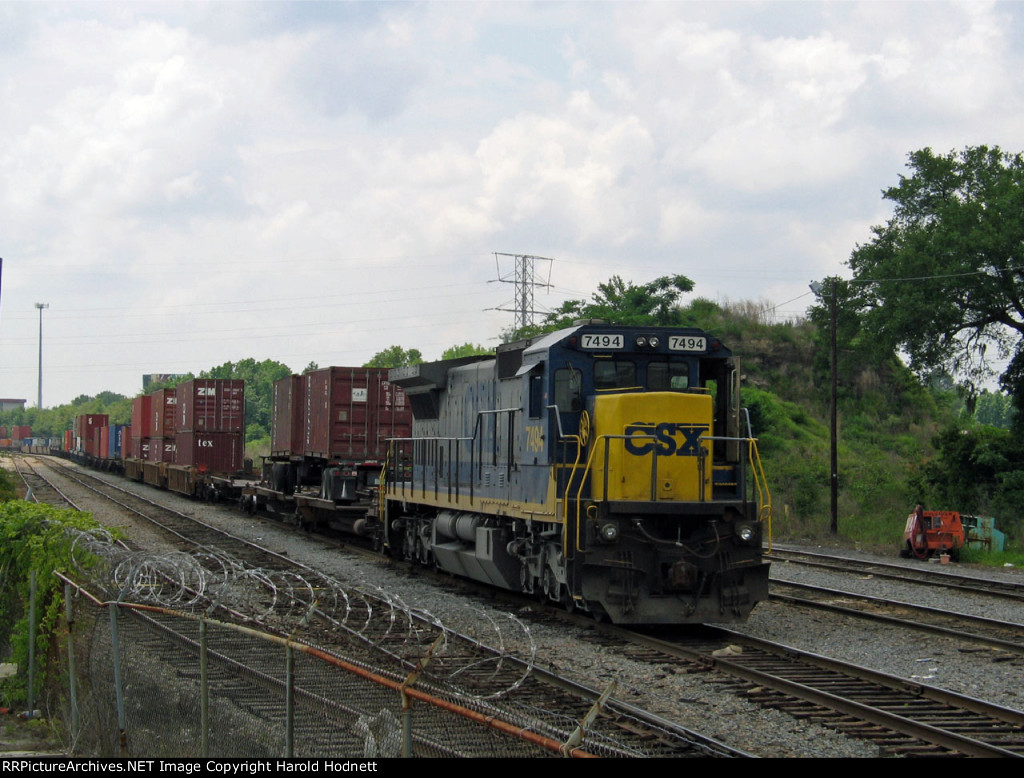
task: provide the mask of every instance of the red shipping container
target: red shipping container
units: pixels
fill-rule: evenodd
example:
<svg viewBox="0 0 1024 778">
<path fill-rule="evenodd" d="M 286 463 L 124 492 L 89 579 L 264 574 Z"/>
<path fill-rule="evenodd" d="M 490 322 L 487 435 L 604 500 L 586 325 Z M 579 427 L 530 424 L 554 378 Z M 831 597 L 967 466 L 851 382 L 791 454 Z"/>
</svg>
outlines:
<svg viewBox="0 0 1024 778">
<path fill-rule="evenodd" d="M 138 442 L 136 438 L 131 437 L 131 427 L 125 427 L 123 433 L 121 451 L 121 459 L 128 459 L 137 456 L 135 445 Z"/>
<path fill-rule="evenodd" d="M 151 410 L 152 399 L 150 395 L 133 398 L 132 407 L 132 418 L 131 425 L 135 439 L 141 439 L 150 437 L 153 433 Z"/>
<path fill-rule="evenodd" d="M 0 439 L 6 439 L 8 436 L 8 431 L 6 426 L 0 426 Z"/>
<path fill-rule="evenodd" d="M 150 436 L 174 439 L 176 429 L 177 394 L 175 389 L 164 389 L 151 393 L 150 398 L 150 407 L 151 421 Z"/>
<path fill-rule="evenodd" d="M 108 425 L 98 429 L 97 436 L 97 443 L 96 456 L 106 459 L 110 457 L 110 433 L 111 429 Z"/>
<path fill-rule="evenodd" d="M 102 427 L 108 426 L 109 422 L 109 417 L 105 414 L 83 414 L 75 417 L 75 428 L 76 436 L 84 440 L 83 445 L 88 450 L 89 445 L 85 443 L 93 440 L 93 430 Z"/>
<path fill-rule="evenodd" d="M 279 456 L 302 455 L 303 450 L 305 407 L 304 381 L 302 376 L 292 375 L 275 382 L 273 395 L 271 437 L 271 456 Z"/>
<path fill-rule="evenodd" d="M 411 437 L 412 417 L 411 408 L 403 391 L 387 381 L 387 369 L 331 367 L 304 375 L 306 413 L 303 455 L 344 462 L 381 461 L 386 457 L 388 437 Z"/>
<path fill-rule="evenodd" d="M 155 462 L 174 463 L 175 459 L 175 439 L 171 438 L 161 438 L 154 437 L 149 438 L 148 461 Z"/>
<path fill-rule="evenodd" d="M 31 427 L 27 425 L 13 425 L 11 432 L 11 438 L 13 439 L 20 440 L 32 437 Z"/>
<path fill-rule="evenodd" d="M 199 473 L 218 475 L 230 475 L 241 471 L 243 467 L 244 453 L 244 434 L 240 432 L 180 432 L 176 439 L 176 453 L 175 464 L 195 467 Z"/>
<path fill-rule="evenodd" d="M 194 379 L 180 384 L 177 389 L 178 417 L 177 432 L 244 432 L 244 381 L 240 379 Z"/>
</svg>

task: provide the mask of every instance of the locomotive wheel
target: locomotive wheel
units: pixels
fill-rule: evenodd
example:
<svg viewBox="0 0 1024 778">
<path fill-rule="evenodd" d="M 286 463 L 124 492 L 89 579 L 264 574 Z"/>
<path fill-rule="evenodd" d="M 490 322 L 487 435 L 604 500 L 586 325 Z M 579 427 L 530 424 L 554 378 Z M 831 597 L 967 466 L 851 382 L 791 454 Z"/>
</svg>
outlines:
<svg viewBox="0 0 1024 778">
<path fill-rule="evenodd" d="M 560 587 L 560 601 L 565 611 L 571 614 L 576 611 L 576 603 L 567 585 Z"/>
</svg>

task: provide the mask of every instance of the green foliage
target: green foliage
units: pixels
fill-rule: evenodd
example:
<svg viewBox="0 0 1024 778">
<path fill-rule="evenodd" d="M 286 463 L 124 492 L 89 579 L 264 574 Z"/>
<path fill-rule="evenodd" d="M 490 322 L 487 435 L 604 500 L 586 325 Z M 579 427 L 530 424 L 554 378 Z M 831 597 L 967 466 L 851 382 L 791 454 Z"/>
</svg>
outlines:
<svg viewBox="0 0 1024 778">
<path fill-rule="evenodd" d="M 406 350 L 396 344 L 374 355 L 371 360 L 364 364 L 364 367 L 389 368 L 421 364 L 423 360 L 421 352 L 416 349 Z"/>
<path fill-rule="evenodd" d="M 14 481 L 7 469 L 0 465 L 0 503 L 9 500 L 16 499 L 17 495 Z"/>
<path fill-rule="evenodd" d="M 978 146 L 939 156 L 928 148 L 909 154 L 909 175 L 900 177 L 899 184 L 884 191 L 884 197 L 895 205 L 894 214 L 887 224 L 873 227 L 874 238 L 853 251 L 849 263 L 855 276 L 842 303 L 861 316 L 861 325 L 877 348 L 893 353 L 902 350 L 919 376 L 937 368 L 956 376 L 973 396 L 992 371 L 991 360 L 1010 359 L 1000 381 L 1014 397 L 1019 408 L 1024 401 L 1024 276 L 1019 249 L 1024 242 L 1024 155 L 1004 153 L 997 147 Z"/>
<path fill-rule="evenodd" d="M 443 352 L 440 358 L 442 360 L 454 359 L 471 356 L 484 355 L 490 355 L 494 351 L 480 345 L 475 345 L 469 342 L 463 343 L 465 344 L 450 347 Z"/>
<path fill-rule="evenodd" d="M 63 601 L 63 584 L 54 574 L 54 570 L 65 571 L 71 568 L 72 540 L 66 529 L 90 530 L 97 526 L 88 514 L 16 500 L 0 503 L 0 641 L 11 646 L 13 660 L 24 670 L 28 662 L 30 580 L 34 572 L 36 579 L 37 621 L 35 651 L 37 684 L 43 685 L 47 654 L 59 623 Z M 8 698 L 20 701 L 27 697 L 27 672 L 4 681 L 3 688 Z"/>
</svg>

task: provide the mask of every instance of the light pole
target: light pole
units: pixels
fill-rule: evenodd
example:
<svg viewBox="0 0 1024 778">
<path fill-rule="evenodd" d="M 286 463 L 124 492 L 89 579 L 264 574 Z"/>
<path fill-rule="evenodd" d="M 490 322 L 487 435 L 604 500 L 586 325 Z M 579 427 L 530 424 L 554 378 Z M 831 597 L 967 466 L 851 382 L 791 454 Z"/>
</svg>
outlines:
<svg viewBox="0 0 1024 778">
<path fill-rule="evenodd" d="M 38 369 L 38 394 L 37 407 L 42 410 L 42 314 L 43 310 L 49 307 L 49 304 L 36 302 L 35 306 L 39 311 L 39 346 Z"/>
<path fill-rule="evenodd" d="M 830 301 L 830 356 L 831 390 L 830 435 L 830 533 L 834 535 L 838 534 L 838 482 L 837 427 L 837 303 L 838 279 L 832 278 Z M 821 297 L 826 296 L 823 284 L 816 282 L 810 285 L 812 290 Z"/>
</svg>

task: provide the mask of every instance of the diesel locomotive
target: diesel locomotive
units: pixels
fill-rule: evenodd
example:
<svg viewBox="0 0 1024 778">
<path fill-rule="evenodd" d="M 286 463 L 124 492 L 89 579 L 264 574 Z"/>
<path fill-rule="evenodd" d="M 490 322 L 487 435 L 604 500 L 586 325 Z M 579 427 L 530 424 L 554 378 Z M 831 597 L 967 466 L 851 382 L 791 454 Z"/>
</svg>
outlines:
<svg viewBox="0 0 1024 778">
<path fill-rule="evenodd" d="M 768 565 L 761 546 L 770 529 L 770 501 L 753 438 L 740 405 L 738 359 L 710 333 L 690 328 L 650 328 L 581 322 L 569 328 L 498 347 L 494 356 L 465 358 L 392 369 L 388 379 L 405 391 L 413 412 L 412 436 L 391 440 L 376 510 L 381 544 L 389 553 L 508 589 L 525 592 L 622 624 L 669 624 L 741 621 L 768 592 Z"/>
</svg>

